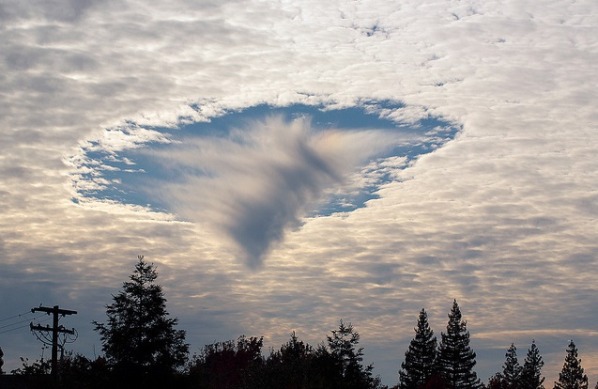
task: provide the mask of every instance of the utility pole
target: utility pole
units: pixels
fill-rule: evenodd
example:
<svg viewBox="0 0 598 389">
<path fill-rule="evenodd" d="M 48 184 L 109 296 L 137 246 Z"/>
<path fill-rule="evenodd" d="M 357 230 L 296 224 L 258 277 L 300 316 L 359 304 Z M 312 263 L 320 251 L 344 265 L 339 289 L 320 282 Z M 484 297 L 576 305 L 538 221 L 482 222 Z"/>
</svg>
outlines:
<svg viewBox="0 0 598 389">
<path fill-rule="evenodd" d="M 53 324 L 52 328 L 47 325 L 44 327 L 40 325 L 34 325 L 30 322 L 30 329 L 38 331 L 51 332 L 52 334 L 52 351 L 51 372 L 54 380 L 57 381 L 57 372 L 58 350 L 58 333 L 64 333 L 74 335 L 76 330 L 72 329 L 70 330 L 58 325 L 59 315 L 65 316 L 70 315 L 77 314 L 77 311 L 62 309 L 61 310 L 58 305 L 51 307 L 44 307 L 42 306 L 30 309 L 32 313 L 38 312 L 43 312 L 53 315 Z"/>
</svg>

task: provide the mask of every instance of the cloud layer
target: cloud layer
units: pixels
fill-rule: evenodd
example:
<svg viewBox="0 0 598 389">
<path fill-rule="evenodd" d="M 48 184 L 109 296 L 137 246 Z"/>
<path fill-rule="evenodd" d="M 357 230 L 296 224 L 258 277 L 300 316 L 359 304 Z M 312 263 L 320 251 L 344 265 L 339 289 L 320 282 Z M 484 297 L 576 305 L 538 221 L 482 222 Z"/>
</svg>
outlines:
<svg viewBox="0 0 598 389">
<path fill-rule="evenodd" d="M 392 120 L 406 108 L 398 102 L 369 102 L 362 106 L 339 110 L 297 105 L 285 107 L 259 106 L 222 114 L 202 123 L 184 124 L 176 128 L 152 129 L 131 125 L 109 129 L 99 139 L 86 141 L 79 154 L 68 159 L 75 168 L 73 184 L 78 192 L 74 202 L 88 206 L 98 202 L 167 210 L 177 219 L 191 221 L 215 229 L 223 236 L 228 236 L 239 250 L 240 259 L 254 269 L 260 266 L 274 244 L 281 242 L 287 230 L 299 228 L 304 217 L 349 211 L 364 206 L 366 201 L 377 197 L 379 187 L 400 179 L 400 171 L 417 158 L 440 147 L 456 135 L 458 128 L 434 117 L 407 124 Z M 163 213 L 162 218 L 172 217 Z"/>
<path fill-rule="evenodd" d="M 298 227 L 309 206 L 319 199 L 326 190 L 342 183 L 358 166 L 377 154 L 381 155 L 398 142 L 390 134 L 375 130 L 343 132 L 339 130 L 313 131 L 308 118 L 299 118 L 289 122 L 280 117 L 268 117 L 260 122 L 247 123 L 247 127 L 235 130 L 226 138 L 219 137 L 185 140 L 179 145 L 156 153 L 155 157 L 167 164 L 170 169 L 183 172 L 178 185 L 158 185 L 163 200 L 182 217 L 190 220 L 210 222 L 218 227 L 242 249 L 243 260 L 253 267 L 259 266 L 274 243 L 280 242 L 288 228 Z"/>
<path fill-rule="evenodd" d="M 593 382 L 598 371 L 598 338 L 595 333 L 597 228 L 598 116 L 596 109 L 598 10 L 594 1 L 461 1 L 350 2 L 305 0 L 297 2 L 170 2 L 158 5 L 141 2 L 3 2 L 0 6 L 0 220 L 0 296 L 9 316 L 45 302 L 79 310 L 80 314 L 63 324 L 77 327 L 82 337 L 72 347 L 90 356 L 100 343 L 88 323 L 102 318 L 104 306 L 126 278 L 138 253 L 157 263 L 172 312 L 184 322 L 193 347 L 242 334 L 266 334 L 273 347 L 283 342 L 291 330 L 315 344 L 343 317 L 360 331 L 368 354 L 387 383 L 392 385 L 418 311 L 425 305 L 436 333 L 442 330 L 453 298 L 458 298 L 471 330 L 482 377 L 500 370 L 505 349 L 514 340 L 522 351 L 534 337 L 546 361 L 547 383 L 557 376 L 568 340 L 574 338 Z M 222 112 L 265 103 L 280 106 L 292 104 L 354 106 L 370 99 L 404 101 L 405 109 L 391 113 L 397 121 L 417 121 L 431 114 L 462 124 L 458 139 L 417 159 L 380 188 L 375 199 L 351 213 L 302 218 L 307 206 L 335 183 L 367 180 L 368 169 L 357 162 L 377 154 L 379 132 L 314 133 L 302 122 L 283 122 L 288 138 L 264 121 L 232 138 L 207 138 L 172 147 L 178 153 L 158 158 L 182 169 L 210 160 L 211 172 L 183 174 L 177 189 L 155 187 L 166 203 L 190 205 L 177 211 L 190 216 L 185 221 L 139 204 L 106 201 L 72 202 L 81 192 L 72 182 L 112 184 L 77 175 L 92 160 L 76 160 L 82 148 L 118 152 L 162 135 L 149 127 L 169 127 L 213 117 Z M 203 224 L 204 218 L 218 223 L 233 236 L 252 229 L 255 211 L 271 225 L 250 242 L 236 241 L 253 259 L 268 251 L 268 266 L 248 273 L 225 236 Z M 2 340 L 7 369 L 17 367 L 19 355 L 36 358 L 40 347 L 28 333 L 14 332 Z M 260 184 L 245 191 L 231 179 L 252 173 Z M 234 196 L 214 198 L 206 185 L 233 192 Z M 227 224 L 222 215 L 239 215 L 238 224 Z M 89 144 L 90 139 L 112 139 L 110 145 Z M 133 128 L 124 139 L 119 132 L 116 128 Z M 285 212 L 271 214 L 271 203 Z M 241 156 L 252 157 L 249 164 L 240 164 Z M 287 233 L 295 223 L 302 228 Z"/>
</svg>

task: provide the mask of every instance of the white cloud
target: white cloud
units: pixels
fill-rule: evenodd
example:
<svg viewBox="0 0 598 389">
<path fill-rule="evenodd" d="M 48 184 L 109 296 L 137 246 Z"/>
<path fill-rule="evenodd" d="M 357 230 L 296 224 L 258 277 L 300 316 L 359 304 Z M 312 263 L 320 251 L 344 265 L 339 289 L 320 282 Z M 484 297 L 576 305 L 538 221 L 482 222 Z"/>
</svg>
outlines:
<svg viewBox="0 0 598 389">
<path fill-rule="evenodd" d="M 339 185 L 363 163 L 374 156 L 382 154 L 406 137 L 378 130 L 343 131 L 332 129 L 316 131 L 312 129 L 309 118 L 298 118 L 289 122 L 278 116 L 248 123 L 245 128 L 234 129 L 227 138 L 220 137 L 185 139 L 179 145 L 152 153 L 154 157 L 163 161 L 173 173 L 183 172 L 178 184 L 155 183 L 149 187 L 149 196 L 158 191 L 163 200 L 183 218 L 210 223 L 232 239 L 241 250 L 242 257 L 252 267 L 259 267 L 274 243 L 280 242 L 288 229 L 299 226 L 301 219 L 314 203 L 320 200 L 325 191 Z"/>
<path fill-rule="evenodd" d="M 51 303 L 82 306 L 77 324 L 83 332 L 102 310 L 105 303 L 131 270 L 131 261 L 140 253 L 161 264 L 174 313 L 184 322 L 206 324 L 201 331 L 188 324 L 193 344 L 215 340 L 211 332 L 235 338 L 241 331 L 272 335 L 273 346 L 294 327 L 317 343 L 341 316 L 353 321 L 367 343 L 388 342 L 389 329 L 397 334 L 396 368 L 400 363 L 415 316 L 422 305 L 428 308 L 436 332 L 441 331 L 453 297 L 459 298 L 473 336 L 484 333 L 482 347 L 495 348 L 508 342 L 501 331 L 542 329 L 536 339 L 547 360 L 546 373 L 552 381 L 562 364 L 564 346 L 545 332 L 568 338 L 595 322 L 595 272 L 590 264 L 598 251 L 596 221 L 597 143 L 596 114 L 597 12 L 595 2 L 532 1 L 482 2 L 408 1 L 304 2 L 172 2 L 157 4 L 142 2 L 4 2 L 0 7 L 0 210 L 1 262 L 13 272 L 0 283 L 3 291 L 18 291 L 20 312 L 38 304 L 54 289 Z M 446 117 L 464 125 L 459 139 L 428 155 L 403 172 L 403 181 L 386 185 L 368 206 L 350 214 L 300 220 L 292 206 L 289 219 L 304 223 L 271 251 L 271 260 L 260 272 L 246 272 L 223 241 L 201 223 L 178 223 L 153 217 L 151 212 L 103 203 L 89 207 L 72 204 L 71 166 L 64 163 L 87 140 L 100 138 L 105 128 L 116 128 L 126 120 L 142 124 L 169 125 L 213 115 L 192 110 L 188 104 L 212 102 L 211 109 L 239 108 L 264 102 L 276 104 L 330 102 L 346 107 L 364 99 L 395 98 L 407 103 L 402 118 L 419 117 L 423 112 Z M 579 344 L 585 364 L 596 367 L 596 337 L 588 335 Z M 2 346 L 6 354 L 19 352 L 16 344 L 31 344 L 29 358 L 38 353 L 34 338 Z M 76 345 L 86 354 L 92 354 L 93 335 L 90 330 Z M 307 188 L 323 191 L 326 174 L 310 176 Z M 310 137 L 314 150 L 334 150 L 338 144 Z M 284 162 L 272 155 L 272 160 L 257 159 L 251 170 Z M 502 360 L 482 361 L 488 375 L 501 368 Z M 240 175 L 244 171 L 230 160 L 227 173 Z M 208 298 L 190 298 L 208 290 L 214 291 Z M 17 356 L 4 356 L 8 363 L 18 364 Z M 383 374 L 391 385 L 395 370 Z M 270 186 L 281 173 L 274 168 Z M 312 199 L 309 189 L 301 195 Z M 277 145 L 290 141 L 279 137 Z"/>
</svg>

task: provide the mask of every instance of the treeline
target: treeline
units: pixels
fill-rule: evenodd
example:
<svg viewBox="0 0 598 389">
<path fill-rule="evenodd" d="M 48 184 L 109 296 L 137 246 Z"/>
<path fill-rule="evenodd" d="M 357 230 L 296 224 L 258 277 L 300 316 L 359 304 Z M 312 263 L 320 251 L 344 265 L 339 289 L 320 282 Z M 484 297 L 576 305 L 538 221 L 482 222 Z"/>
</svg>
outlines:
<svg viewBox="0 0 598 389">
<path fill-rule="evenodd" d="M 290 389 L 387 389 L 373 373 L 373 365 L 363 365 L 363 348 L 359 347 L 359 335 L 350 323 L 343 322 L 315 347 L 303 342 L 293 333 L 284 345 L 264 356 L 263 351 L 263 338 L 241 336 L 237 339 L 204 346 L 199 353 L 189 357 L 189 346 L 185 341 L 185 331 L 176 329 L 177 319 L 169 317 L 162 288 L 156 283 L 157 273 L 153 264 L 149 264 L 140 256 L 134 272 L 123 285 L 123 289 L 106 308 L 107 322 L 92 322 L 101 339 L 104 355 L 92 360 L 80 355 L 68 355 L 61 359 L 57 371 L 51 372 L 50 362 L 44 360 L 32 362 L 22 358 L 23 366 L 11 372 L 20 378 L 20 383 L 29 388 L 47 387 L 91 389 L 107 388 Z M 533 341 L 523 364 L 519 364 L 514 343 L 507 351 L 502 371 L 491 377 L 485 386 L 474 371 L 476 354 L 469 345 L 470 337 L 458 304 L 454 300 L 446 329 L 438 341 L 429 325 L 425 309 L 421 310 L 415 331 L 398 372 L 398 389 L 544 389 L 541 372 L 543 362 L 537 346 Z M 588 389 L 588 381 L 578 357 L 576 345 L 571 341 L 562 371 L 554 389 Z"/>
<path fill-rule="evenodd" d="M 341 324 L 326 341 L 315 348 L 298 339 L 295 334 L 278 350 L 272 350 L 267 358 L 262 354 L 263 338 L 241 336 L 237 339 L 208 345 L 182 366 L 166 366 L 159 363 L 145 364 L 140 361 L 118 361 L 107 355 L 91 360 L 81 355 L 67 355 L 59 364 L 57 387 L 70 389 L 137 388 L 230 388 L 266 388 L 294 389 L 307 388 L 385 388 L 377 377 L 372 376 L 372 366 L 362 366 L 362 349 L 356 347 L 359 337 L 351 325 Z M 24 359 L 22 368 L 12 372 L 22 376 L 29 388 L 45 388 L 52 385 L 50 363 L 44 360 L 31 363 Z"/>
</svg>

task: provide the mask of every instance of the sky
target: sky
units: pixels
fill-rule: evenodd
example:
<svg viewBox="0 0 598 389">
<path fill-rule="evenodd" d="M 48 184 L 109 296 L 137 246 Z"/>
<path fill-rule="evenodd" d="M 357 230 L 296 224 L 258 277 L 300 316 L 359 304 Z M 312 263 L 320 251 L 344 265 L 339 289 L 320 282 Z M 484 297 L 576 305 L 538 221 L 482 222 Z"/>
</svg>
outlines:
<svg viewBox="0 0 598 389">
<path fill-rule="evenodd" d="M 425 308 L 437 337 L 444 330 L 453 299 L 457 299 L 469 329 L 477 361 L 476 371 L 483 380 L 502 369 L 506 349 L 514 342 L 521 360 L 534 339 L 545 361 L 546 387 L 551 387 L 561 368 L 569 340 L 574 339 L 592 386 L 598 379 L 598 267 L 598 112 L 598 4 L 592 0 L 419 1 L 171 1 L 167 2 L 72 0 L 32 1 L 0 0 L 0 341 L 7 371 L 20 366 L 19 356 L 33 360 L 50 354 L 29 331 L 29 322 L 48 324 L 48 315 L 28 312 L 41 304 L 75 310 L 79 313 L 60 319 L 65 328 L 76 328 L 79 337 L 66 348 L 90 357 L 101 354 L 101 343 L 90 322 L 105 320 L 105 307 L 131 274 L 139 254 L 156 265 L 171 315 L 178 318 L 194 353 L 206 344 L 246 336 L 265 336 L 265 352 L 286 342 L 292 330 L 301 339 L 317 346 L 343 318 L 359 331 L 366 358 L 386 385 L 394 385 L 421 308 Z"/>
</svg>

